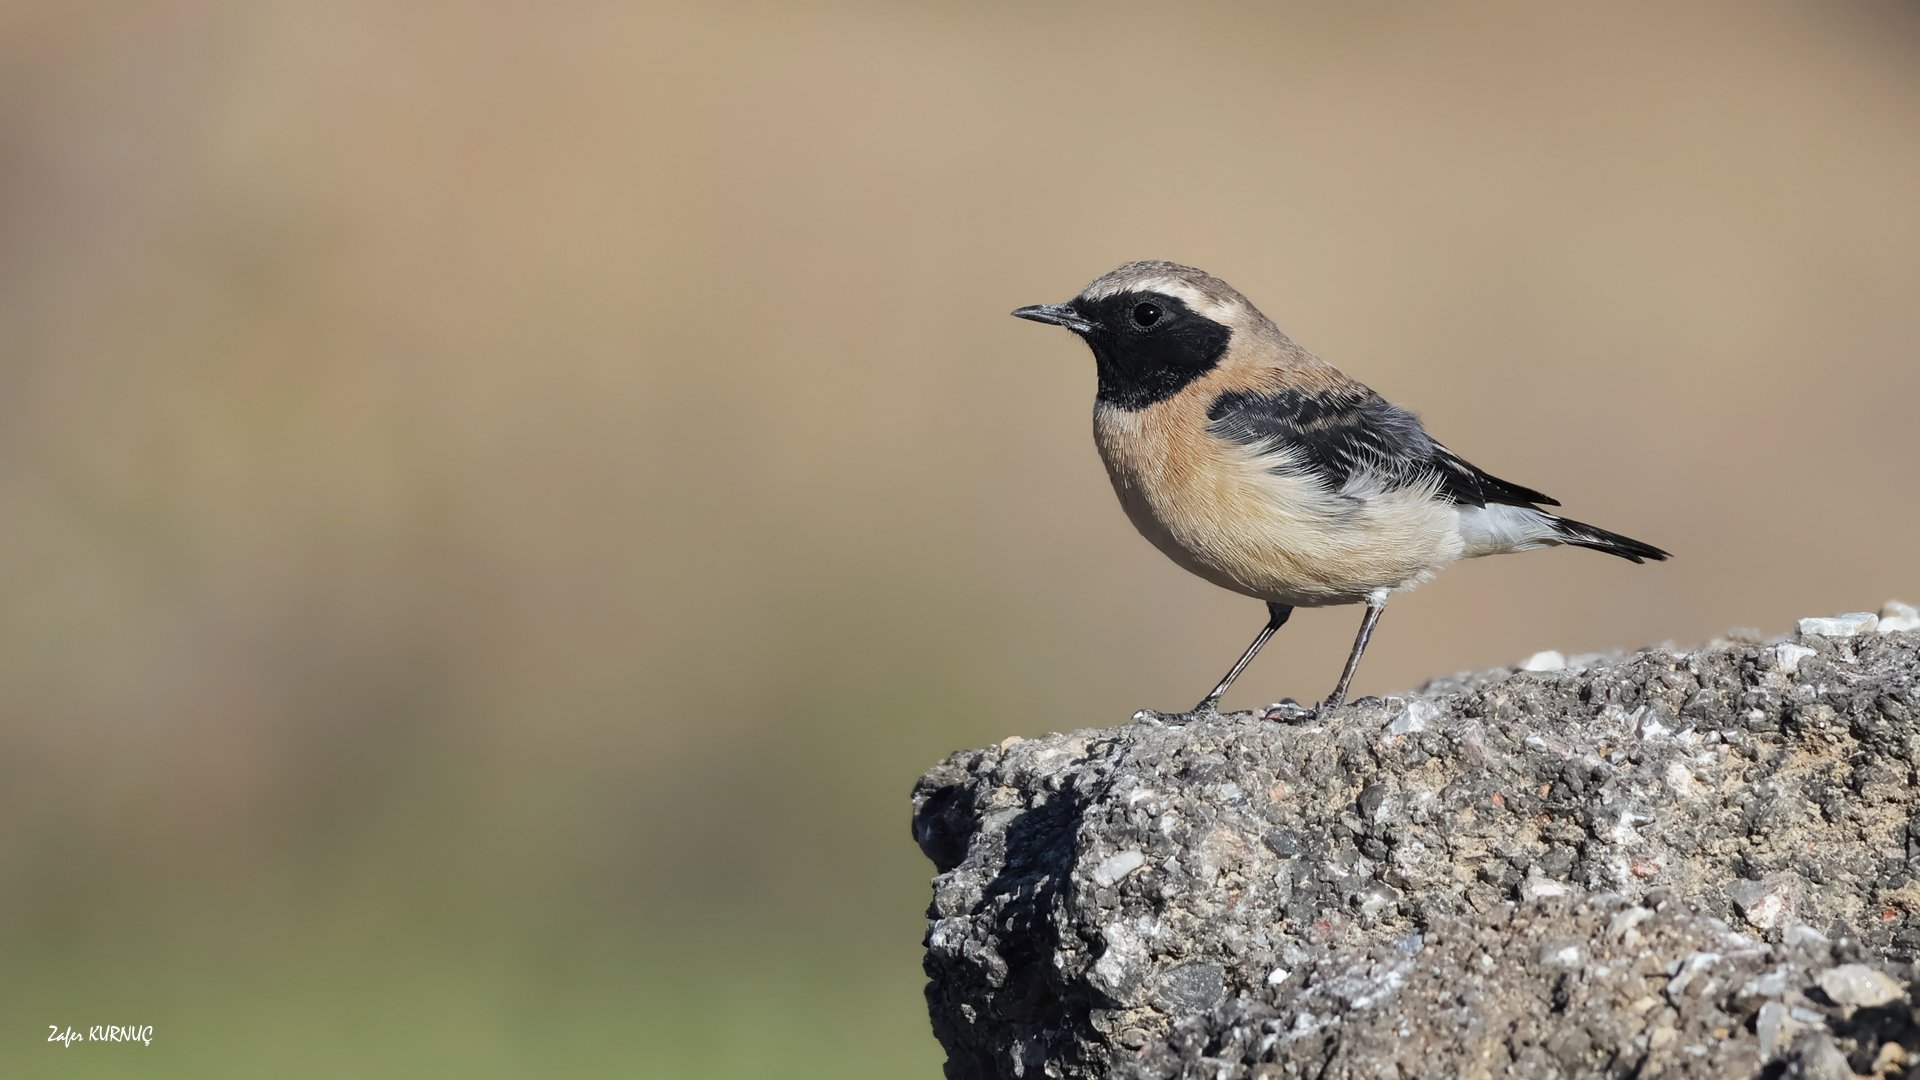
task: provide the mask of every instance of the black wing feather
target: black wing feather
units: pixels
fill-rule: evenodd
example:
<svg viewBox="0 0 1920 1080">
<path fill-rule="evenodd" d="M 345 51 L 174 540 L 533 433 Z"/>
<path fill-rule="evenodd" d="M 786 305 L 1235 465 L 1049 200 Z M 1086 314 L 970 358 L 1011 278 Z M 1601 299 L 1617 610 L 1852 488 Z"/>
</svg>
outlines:
<svg viewBox="0 0 1920 1080">
<path fill-rule="evenodd" d="M 1367 470 L 1400 488 L 1438 481 L 1438 493 L 1453 503 L 1478 507 L 1490 504 L 1558 506 L 1557 501 L 1537 491 L 1493 477 L 1452 453 L 1428 434 L 1415 414 L 1392 405 L 1372 391 L 1358 386 L 1347 393 L 1288 390 L 1267 394 L 1236 390 L 1220 394 L 1208 407 L 1209 432 L 1223 438 L 1288 458 L 1276 471 L 1303 472 L 1322 481 L 1332 491 L 1340 491 L 1355 472 Z"/>
</svg>

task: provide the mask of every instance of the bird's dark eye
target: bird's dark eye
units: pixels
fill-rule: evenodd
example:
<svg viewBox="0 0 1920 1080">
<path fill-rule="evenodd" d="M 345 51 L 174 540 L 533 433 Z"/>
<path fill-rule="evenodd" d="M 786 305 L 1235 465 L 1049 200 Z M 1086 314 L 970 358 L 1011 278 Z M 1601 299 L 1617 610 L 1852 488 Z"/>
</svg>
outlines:
<svg viewBox="0 0 1920 1080">
<path fill-rule="evenodd" d="M 1150 327 L 1161 318 L 1162 312 L 1159 306 L 1150 302 L 1143 302 L 1136 305 L 1132 311 L 1132 317 L 1136 324 L 1142 327 Z"/>
</svg>

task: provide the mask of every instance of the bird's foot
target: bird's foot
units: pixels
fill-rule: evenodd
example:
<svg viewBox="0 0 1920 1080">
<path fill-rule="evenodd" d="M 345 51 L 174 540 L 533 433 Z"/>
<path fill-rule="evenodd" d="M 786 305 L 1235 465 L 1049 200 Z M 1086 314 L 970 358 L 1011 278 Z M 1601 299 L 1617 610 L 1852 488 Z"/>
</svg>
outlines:
<svg viewBox="0 0 1920 1080">
<path fill-rule="evenodd" d="M 1216 711 L 1196 709 L 1178 713 L 1172 713 L 1155 710 L 1144 709 L 1136 712 L 1133 717 L 1135 723 L 1148 724 L 1184 725 L 1198 721 L 1211 719 L 1218 715 Z"/>
<path fill-rule="evenodd" d="M 1136 723 L 1155 723 L 1171 725 L 1184 725 L 1197 722 L 1223 720 L 1251 720 L 1257 715 L 1251 711 L 1220 712 L 1217 707 L 1209 703 L 1203 704 L 1185 712 L 1173 713 L 1144 709 L 1136 712 L 1133 717 Z"/>
<path fill-rule="evenodd" d="M 1308 722 L 1316 718 L 1320 711 L 1319 707 L 1303 707 L 1294 699 L 1288 698 L 1271 705 L 1260 713 L 1260 718 L 1267 721 L 1283 723 L 1301 723 Z"/>
<path fill-rule="evenodd" d="M 1349 707 L 1363 707 L 1380 704 L 1381 699 L 1375 696 L 1367 696 L 1350 701 L 1331 697 L 1323 702 L 1313 711 L 1319 715 L 1328 715 Z"/>
</svg>

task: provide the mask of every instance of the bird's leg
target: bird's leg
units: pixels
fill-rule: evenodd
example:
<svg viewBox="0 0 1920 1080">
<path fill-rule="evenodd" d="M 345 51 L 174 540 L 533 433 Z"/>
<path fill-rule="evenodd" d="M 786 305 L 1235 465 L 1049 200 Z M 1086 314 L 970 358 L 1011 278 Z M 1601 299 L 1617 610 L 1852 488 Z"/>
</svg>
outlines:
<svg viewBox="0 0 1920 1080">
<path fill-rule="evenodd" d="M 1217 704 L 1229 687 L 1243 670 L 1254 658 L 1274 632 L 1286 622 L 1293 610 L 1292 606 L 1269 602 L 1270 619 L 1241 657 L 1213 690 L 1189 712 L 1177 714 L 1168 714 L 1144 710 L 1136 716 L 1174 723 L 1183 723 L 1217 714 Z"/>
<path fill-rule="evenodd" d="M 1290 605 L 1269 602 L 1270 619 L 1244 653 L 1220 682 L 1191 712 L 1197 716 L 1215 712 L 1220 699 L 1243 670 L 1254 658 L 1268 640 L 1289 618 L 1293 609 Z"/>
<path fill-rule="evenodd" d="M 1389 590 L 1379 589 L 1369 594 L 1366 612 L 1351 653 L 1336 688 L 1322 707 L 1329 710 L 1339 708 L 1343 703 L 1358 665 L 1386 602 Z"/>
</svg>

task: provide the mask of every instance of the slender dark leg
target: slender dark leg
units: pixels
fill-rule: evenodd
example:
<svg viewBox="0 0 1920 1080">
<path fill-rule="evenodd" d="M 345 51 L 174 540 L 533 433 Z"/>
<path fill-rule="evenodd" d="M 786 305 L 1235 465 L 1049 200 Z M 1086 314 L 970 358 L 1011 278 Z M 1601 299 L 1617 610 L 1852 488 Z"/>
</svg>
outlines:
<svg viewBox="0 0 1920 1080">
<path fill-rule="evenodd" d="M 1382 588 L 1369 595 L 1366 612 L 1351 653 L 1337 686 L 1323 707 L 1334 710 L 1343 704 L 1352 679 L 1386 602 L 1388 591 Z"/>
<path fill-rule="evenodd" d="M 1218 702 L 1242 671 L 1254 658 L 1268 640 L 1290 618 L 1292 606 L 1269 602 L 1270 619 L 1241 657 L 1212 691 L 1191 711 L 1190 715 L 1205 715 L 1216 711 Z"/>
<path fill-rule="evenodd" d="M 1217 714 L 1217 703 L 1242 671 L 1254 658 L 1268 640 L 1288 619 L 1293 609 L 1290 605 L 1269 602 L 1270 619 L 1238 661 L 1213 690 L 1193 709 L 1185 713 L 1162 713 L 1150 710 L 1143 710 L 1135 715 L 1137 719 L 1152 719 L 1170 723 L 1183 723 Z"/>
</svg>

